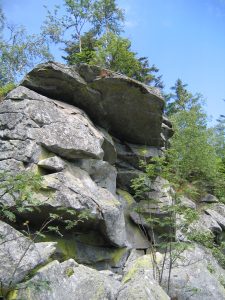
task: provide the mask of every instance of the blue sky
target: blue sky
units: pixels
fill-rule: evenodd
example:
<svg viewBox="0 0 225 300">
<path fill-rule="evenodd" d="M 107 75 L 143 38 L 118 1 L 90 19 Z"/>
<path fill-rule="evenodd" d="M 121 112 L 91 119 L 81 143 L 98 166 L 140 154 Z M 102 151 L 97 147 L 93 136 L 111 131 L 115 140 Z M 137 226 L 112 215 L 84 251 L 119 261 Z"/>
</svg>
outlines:
<svg viewBox="0 0 225 300">
<path fill-rule="evenodd" d="M 197 92 L 202 94 L 206 100 L 207 104 L 206 109 L 209 115 L 213 116 L 214 122 L 220 114 L 225 114 L 225 103 L 223 100 L 225 97 L 225 0 L 118 0 L 118 5 L 125 10 L 126 16 L 125 31 L 123 35 L 131 39 L 133 50 L 137 52 L 141 56 L 147 56 L 152 64 L 154 64 L 159 68 L 166 86 L 166 92 L 173 86 L 178 77 L 188 84 L 189 90 L 193 93 Z M 38 32 L 45 15 L 44 4 L 51 8 L 55 4 L 62 4 L 63 0 L 0 0 L 7 17 L 11 22 L 22 24 L 26 26 L 30 32 Z M 57 60 L 60 60 L 60 53 L 56 52 Z"/>
</svg>

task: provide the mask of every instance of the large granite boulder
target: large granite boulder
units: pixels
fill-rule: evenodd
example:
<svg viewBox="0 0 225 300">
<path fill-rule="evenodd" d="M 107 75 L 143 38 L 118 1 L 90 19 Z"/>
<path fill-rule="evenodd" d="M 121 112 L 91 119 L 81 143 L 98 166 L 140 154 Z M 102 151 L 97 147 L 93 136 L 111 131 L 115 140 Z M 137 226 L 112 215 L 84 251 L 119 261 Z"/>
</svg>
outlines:
<svg viewBox="0 0 225 300">
<path fill-rule="evenodd" d="M 218 203 L 219 201 L 214 195 L 210 194 L 207 194 L 203 196 L 200 200 L 200 202 L 211 203 Z"/>
<path fill-rule="evenodd" d="M 67 104 L 51 100 L 28 89 L 20 86 L 10 93 L 5 101 L 1 105 L 0 110 L 1 134 L 0 132 L 1 142 L 1 159 L 7 159 L 12 158 L 24 161 L 32 161 L 36 162 L 41 150 L 40 146 L 65 158 L 69 159 L 90 157 L 102 159 L 104 154 L 101 147 L 103 140 L 103 136 L 93 125 L 84 112 Z"/>
<path fill-rule="evenodd" d="M 103 274 L 93 269 L 78 264 L 73 260 L 71 259 L 59 264 L 56 260 L 38 270 L 35 276 L 28 282 L 26 282 L 20 286 L 20 290 L 15 292 L 18 299 L 48 300 L 60 300 L 64 299 L 71 300 L 88 300 L 92 299 L 99 300 L 115 300 L 117 292 L 120 286 L 120 282 L 109 276 Z M 42 284 L 42 288 L 36 288 Z"/>
<path fill-rule="evenodd" d="M 224 231 L 225 229 L 225 205 L 222 203 L 215 203 L 211 205 L 209 206 L 211 207 L 205 206 L 205 208 L 204 209 L 206 214 L 210 215 L 220 226 Z"/>
<path fill-rule="evenodd" d="M 128 256 L 130 252 L 130 249 L 125 247 L 124 248 L 112 247 L 104 238 L 104 236 L 99 233 L 97 229 L 93 227 L 86 232 L 80 230 L 79 232 L 75 230 L 69 233 L 67 232 L 62 238 L 58 235 L 51 233 L 46 236 L 46 240 L 54 241 L 57 242 L 55 256 L 58 260 L 63 261 L 72 258 L 80 264 L 86 265 L 98 270 L 110 270 L 116 273 L 121 274 L 125 264 Z"/>
<path fill-rule="evenodd" d="M 126 246 L 126 237 L 123 211 L 120 203 L 108 190 L 97 186 L 86 172 L 75 166 L 68 168 L 65 172 L 55 173 L 43 176 L 44 181 L 43 181 L 45 192 L 38 194 L 38 198 L 44 205 L 39 205 L 39 209 L 43 212 L 35 218 L 35 214 L 30 217 L 32 220 L 40 226 L 43 221 L 48 217 L 47 212 L 57 212 L 57 208 L 62 207 L 72 209 L 79 213 L 87 213 L 87 220 L 83 222 L 83 227 L 91 228 L 92 226 L 107 239 L 111 244 L 122 247 Z"/>
<path fill-rule="evenodd" d="M 122 297 L 118 299 L 139 299 L 136 293 L 139 289 L 141 287 L 140 291 L 141 299 L 167 299 L 186 300 L 186 299 L 195 300 L 203 299 L 210 300 L 221 300 L 225 299 L 224 279 L 225 273 L 224 269 L 220 266 L 209 250 L 196 244 L 191 245 L 183 242 L 184 249 L 181 253 L 180 249 L 172 250 L 172 268 L 170 268 L 170 262 L 168 252 L 166 258 L 161 253 L 155 252 L 154 260 L 150 250 L 150 254 L 140 256 L 140 254 L 132 252 L 127 262 L 124 275 L 122 281 L 123 284 L 121 293 Z M 146 296 L 150 293 L 152 284 L 154 284 L 153 294 L 150 296 Z M 160 280 L 161 278 L 161 288 L 156 281 Z M 132 288 L 132 282 L 136 286 L 136 290 Z M 140 276 L 140 280 L 139 282 L 138 276 Z M 157 271 L 161 272 L 159 275 Z"/>
<path fill-rule="evenodd" d="M 200 214 L 199 219 L 195 221 L 191 224 L 190 225 L 187 232 L 189 234 L 201 232 L 201 233 L 205 233 L 210 232 L 214 234 L 219 234 L 222 232 L 222 228 L 212 216 L 203 212 L 204 213 Z"/>
<path fill-rule="evenodd" d="M 94 122 L 122 140 L 137 144 L 156 146 L 164 145 L 161 136 L 162 114 L 164 102 L 158 90 L 150 87 L 120 74 L 105 70 L 95 66 L 82 65 L 78 66 L 67 66 L 57 63 L 51 62 L 38 66 L 29 73 L 21 84 L 43 95 L 72 104 L 84 110 Z"/>
</svg>

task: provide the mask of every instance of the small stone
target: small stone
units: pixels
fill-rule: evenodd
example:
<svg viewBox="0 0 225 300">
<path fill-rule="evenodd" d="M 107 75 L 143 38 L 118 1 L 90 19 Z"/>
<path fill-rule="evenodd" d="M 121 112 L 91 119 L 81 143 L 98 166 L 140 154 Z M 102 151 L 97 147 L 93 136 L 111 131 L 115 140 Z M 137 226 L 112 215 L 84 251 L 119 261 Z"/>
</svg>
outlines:
<svg viewBox="0 0 225 300">
<path fill-rule="evenodd" d="M 38 166 L 42 167 L 44 169 L 57 172 L 62 171 L 65 167 L 65 161 L 63 161 L 60 157 L 54 156 L 42 160 L 38 162 Z"/>
<path fill-rule="evenodd" d="M 201 198 L 200 202 L 213 203 L 218 203 L 219 201 L 214 195 L 210 194 L 206 194 L 203 198 Z"/>
</svg>

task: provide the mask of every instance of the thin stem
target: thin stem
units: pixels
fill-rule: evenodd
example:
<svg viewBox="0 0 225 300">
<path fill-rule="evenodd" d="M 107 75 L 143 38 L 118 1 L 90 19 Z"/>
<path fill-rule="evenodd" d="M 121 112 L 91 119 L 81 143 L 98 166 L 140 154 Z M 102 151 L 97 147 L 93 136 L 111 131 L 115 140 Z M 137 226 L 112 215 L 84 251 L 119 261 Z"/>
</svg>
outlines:
<svg viewBox="0 0 225 300">
<path fill-rule="evenodd" d="M 162 282 L 164 272 L 166 259 L 167 254 L 168 250 L 168 246 L 166 246 L 166 250 L 164 256 L 163 262 L 160 274 L 159 284 L 163 283 Z"/>
</svg>

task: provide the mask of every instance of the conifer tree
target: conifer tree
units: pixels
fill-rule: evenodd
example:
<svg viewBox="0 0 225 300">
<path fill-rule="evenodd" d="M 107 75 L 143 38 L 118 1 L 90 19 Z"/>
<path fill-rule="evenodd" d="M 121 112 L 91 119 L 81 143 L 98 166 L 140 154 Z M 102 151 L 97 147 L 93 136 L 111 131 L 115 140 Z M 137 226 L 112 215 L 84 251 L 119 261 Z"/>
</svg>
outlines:
<svg viewBox="0 0 225 300">
<path fill-rule="evenodd" d="M 169 162 L 171 168 L 176 176 L 182 180 L 187 181 L 205 186 L 206 190 L 213 192 L 214 189 L 221 175 L 220 170 L 220 166 L 221 160 L 218 156 L 213 141 L 213 130 L 207 127 L 207 116 L 203 109 L 203 104 L 204 102 L 201 95 L 199 94 L 194 95 L 186 89 L 187 85 L 183 84 L 179 78 L 172 89 L 175 93 L 170 94 L 167 98 L 167 112 L 174 127 L 175 133 L 171 141 L 171 147 L 168 152 Z"/>
</svg>

